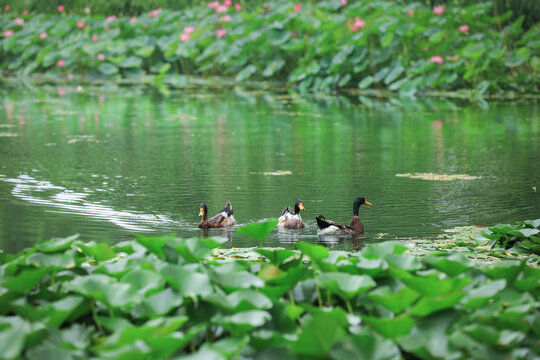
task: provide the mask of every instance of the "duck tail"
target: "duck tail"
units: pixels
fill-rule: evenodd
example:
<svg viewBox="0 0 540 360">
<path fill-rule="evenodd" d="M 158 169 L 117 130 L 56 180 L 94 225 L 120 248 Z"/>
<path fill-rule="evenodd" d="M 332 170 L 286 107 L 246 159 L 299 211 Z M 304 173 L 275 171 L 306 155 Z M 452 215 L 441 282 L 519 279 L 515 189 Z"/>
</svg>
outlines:
<svg viewBox="0 0 540 360">
<path fill-rule="evenodd" d="M 319 229 L 324 229 L 330 226 L 330 225 L 326 220 L 324 216 L 320 215 L 316 217 L 317 225 Z"/>
<path fill-rule="evenodd" d="M 222 211 L 220 212 L 224 212 L 228 215 L 226 216 L 231 216 L 233 215 L 233 211 L 232 206 L 229 200 L 226 205 Z"/>
</svg>

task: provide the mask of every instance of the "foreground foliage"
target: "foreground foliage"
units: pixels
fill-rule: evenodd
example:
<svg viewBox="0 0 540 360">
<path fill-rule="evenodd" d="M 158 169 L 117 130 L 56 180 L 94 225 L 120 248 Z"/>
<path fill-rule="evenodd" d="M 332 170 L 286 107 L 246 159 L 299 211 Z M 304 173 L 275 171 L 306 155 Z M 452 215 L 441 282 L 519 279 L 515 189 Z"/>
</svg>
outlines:
<svg viewBox="0 0 540 360">
<path fill-rule="evenodd" d="M 493 17 L 492 1 L 460 7 L 450 5 L 431 8 L 420 2 L 403 4 L 384 0 L 373 2 L 332 0 L 309 3 L 277 0 L 246 8 L 239 4 L 212 2 L 183 11 L 157 10 L 136 18 L 83 14 L 66 14 L 64 9 L 57 15 L 6 13 L 0 19 L 0 31 L 4 32 L 0 44 L 1 68 L 8 74 L 27 75 L 32 73 L 79 74 L 88 79 L 128 79 L 151 82 L 159 87 L 183 87 L 187 81 L 186 75 L 224 75 L 241 82 L 249 80 L 285 81 L 302 89 L 322 90 L 344 88 L 387 89 L 409 95 L 428 90 L 448 90 L 471 89 L 478 95 L 503 91 L 538 92 L 540 61 L 540 29 L 537 23 L 524 30 L 522 16 L 510 23 L 512 11 Z"/>
<path fill-rule="evenodd" d="M 403 253 L 408 249 L 396 241 L 366 246 L 360 253 L 329 251 L 323 246 L 300 242 L 295 245 L 299 251 L 284 249 L 256 249 L 268 261 L 262 262 L 237 261 L 221 262 L 207 260 L 224 239 L 181 239 L 174 237 L 138 237 L 134 241 L 123 242 L 111 247 L 104 243 L 85 243 L 74 237 L 46 241 L 15 255 L 0 254 L 0 346 L 3 358 L 112 359 L 160 359 L 181 357 L 223 359 L 237 356 L 244 359 L 271 358 L 399 359 L 403 357 L 429 359 L 441 358 L 450 359 L 529 359 L 540 358 L 540 310 L 540 269 L 529 267 L 520 261 L 504 261 L 493 265 L 477 267 L 463 255 L 414 257 Z M 264 225 L 246 232 L 268 231 Z"/>
</svg>

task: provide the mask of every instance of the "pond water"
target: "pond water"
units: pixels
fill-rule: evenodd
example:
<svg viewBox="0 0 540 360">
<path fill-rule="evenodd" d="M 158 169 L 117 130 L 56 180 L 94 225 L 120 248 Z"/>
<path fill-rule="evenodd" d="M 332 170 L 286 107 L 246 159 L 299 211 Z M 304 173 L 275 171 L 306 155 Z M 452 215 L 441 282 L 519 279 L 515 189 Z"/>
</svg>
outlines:
<svg viewBox="0 0 540 360">
<path fill-rule="evenodd" d="M 446 228 L 464 225 L 488 225 L 540 217 L 540 119 L 538 106 L 535 102 L 503 103 L 463 103 L 433 99 L 377 99 L 355 96 L 304 96 L 292 93 L 248 90 L 244 88 L 190 89 L 164 97 L 143 89 L 94 89 L 44 86 L 38 88 L 0 89 L 0 250 L 15 252 L 40 240 L 80 233 L 82 239 L 112 243 L 131 238 L 134 233 L 171 234 L 187 237 L 204 235 L 197 227 L 200 202 L 206 202 L 211 215 L 218 212 L 230 199 L 238 225 L 278 217 L 285 206 L 294 204 L 297 198 L 303 199 L 305 209 L 302 213 L 306 228 L 298 232 L 273 232 L 264 242 L 265 246 L 293 247 L 296 240 L 319 242 L 341 249 L 350 249 L 360 244 L 391 239 L 432 238 Z M 349 224 L 352 213 L 352 202 L 357 195 L 364 196 L 374 206 L 362 206 L 359 213 L 367 232 L 356 240 L 317 236 L 315 216 L 323 214 L 326 218 Z M 430 181 L 395 175 L 406 173 L 466 174 L 480 178 L 466 180 Z M 257 246 L 256 241 L 231 231 L 213 230 L 208 234 L 228 236 L 231 241 L 228 246 L 243 247 Z"/>
</svg>

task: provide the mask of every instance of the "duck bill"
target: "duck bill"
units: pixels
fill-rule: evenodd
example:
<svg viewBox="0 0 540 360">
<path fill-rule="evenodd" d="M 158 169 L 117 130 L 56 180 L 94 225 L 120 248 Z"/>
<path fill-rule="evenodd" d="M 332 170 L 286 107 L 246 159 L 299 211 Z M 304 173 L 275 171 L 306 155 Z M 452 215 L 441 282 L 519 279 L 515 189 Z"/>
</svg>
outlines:
<svg viewBox="0 0 540 360">
<path fill-rule="evenodd" d="M 371 206 L 373 204 L 371 203 L 366 200 L 365 203 L 366 204 Z"/>
<path fill-rule="evenodd" d="M 299 206 L 300 211 L 301 210 L 305 210 L 304 205 L 303 207 L 303 203 L 300 203 Z"/>
<path fill-rule="evenodd" d="M 199 216 L 204 216 L 204 208 L 200 208 Z"/>
</svg>

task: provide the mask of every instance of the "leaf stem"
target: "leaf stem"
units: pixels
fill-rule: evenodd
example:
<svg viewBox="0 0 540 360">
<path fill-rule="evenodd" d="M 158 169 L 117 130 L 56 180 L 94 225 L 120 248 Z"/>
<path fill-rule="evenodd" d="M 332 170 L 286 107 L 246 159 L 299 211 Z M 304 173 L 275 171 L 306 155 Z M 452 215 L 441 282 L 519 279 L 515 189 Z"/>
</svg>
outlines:
<svg viewBox="0 0 540 360">
<path fill-rule="evenodd" d="M 323 308 L 323 303 L 320 291 L 318 284 L 315 284 L 316 292 L 317 294 L 318 304 L 321 309 Z"/>
</svg>

